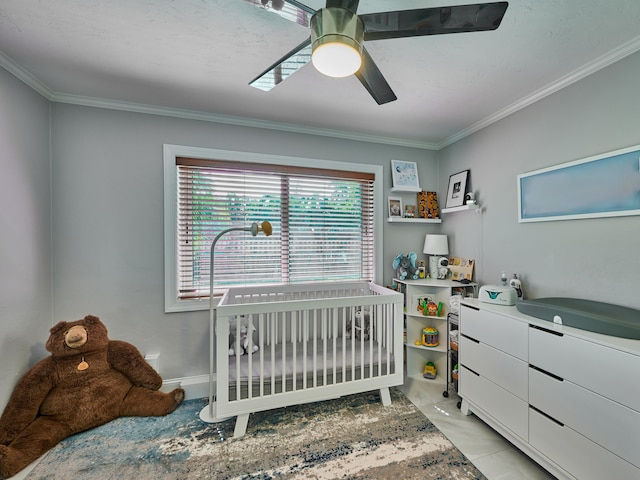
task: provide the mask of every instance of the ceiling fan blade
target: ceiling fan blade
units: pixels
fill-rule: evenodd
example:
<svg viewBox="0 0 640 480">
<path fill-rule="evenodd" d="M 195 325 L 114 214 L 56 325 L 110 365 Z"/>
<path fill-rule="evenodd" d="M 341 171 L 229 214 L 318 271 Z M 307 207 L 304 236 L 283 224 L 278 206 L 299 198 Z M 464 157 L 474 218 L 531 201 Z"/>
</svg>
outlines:
<svg viewBox="0 0 640 480">
<path fill-rule="evenodd" d="M 251 86 L 266 91 L 270 90 L 311 61 L 312 52 L 311 39 L 310 37 L 300 44 L 268 68 L 248 84 Z"/>
<path fill-rule="evenodd" d="M 500 2 L 443 7 L 376 13 L 360 15 L 365 27 L 364 41 L 429 35 L 495 30 L 500 24 L 508 6 L 508 2 Z"/>
<path fill-rule="evenodd" d="M 362 49 L 362 65 L 359 71 L 355 73 L 356 76 L 378 104 L 380 105 L 397 100 L 396 96 L 378 68 L 374 61 L 365 48 Z"/>
<path fill-rule="evenodd" d="M 306 27 L 309 27 L 310 18 L 316 11 L 316 10 L 296 0 L 244 0 L 247 2 L 255 6 L 266 10 L 276 14 L 288 20 Z"/>
<path fill-rule="evenodd" d="M 348 10 L 354 13 L 356 13 L 359 4 L 359 0 L 327 0 L 326 4 L 326 8 L 343 8 Z"/>
</svg>

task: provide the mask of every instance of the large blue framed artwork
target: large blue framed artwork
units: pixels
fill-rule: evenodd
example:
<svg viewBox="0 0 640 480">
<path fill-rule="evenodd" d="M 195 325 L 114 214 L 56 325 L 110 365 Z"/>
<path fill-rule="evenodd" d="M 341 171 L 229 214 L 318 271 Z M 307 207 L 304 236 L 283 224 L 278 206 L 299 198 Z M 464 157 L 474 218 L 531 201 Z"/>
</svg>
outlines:
<svg viewBox="0 0 640 480">
<path fill-rule="evenodd" d="M 640 145 L 631 147 L 518 175 L 517 179 L 519 222 L 533 222 L 619 216 L 640 215 Z"/>
</svg>

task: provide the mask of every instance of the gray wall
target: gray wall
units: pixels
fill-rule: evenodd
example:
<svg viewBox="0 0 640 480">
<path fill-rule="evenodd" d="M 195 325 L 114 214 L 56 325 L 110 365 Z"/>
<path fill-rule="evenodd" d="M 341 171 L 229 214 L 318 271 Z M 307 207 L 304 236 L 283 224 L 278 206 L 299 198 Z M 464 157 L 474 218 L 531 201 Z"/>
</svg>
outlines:
<svg viewBox="0 0 640 480">
<path fill-rule="evenodd" d="M 51 243 L 49 133 L 49 102 L 5 70 L 0 68 L 0 409 L 8 399 L 16 383 L 30 366 L 45 355 L 44 346 L 51 323 Z"/>
<path fill-rule="evenodd" d="M 434 190 L 437 186 L 437 175 L 426 176 L 437 169 L 437 152 L 266 130 L 126 112 L 61 104 L 53 104 L 52 109 L 53 235 L 54 321 L 79 318 L 89 313 L 101 317 L 110 330 L 110 337 L 132 342 L 144 353 L 160 353 L 160 373 L 165 379 L 203 374 L 208 371 L 208 312 L 164 314 L 163 215 L 163 168 L 162 147 L 164 143 L 339 161 L 379 164 L 385 166 L 385 193 L 391 185 L 390 159 L 399 159 L 419 162 L 425 175 L 423 184 Z M 421 236 L 419 226 L 388 228 L 385 222 L 384 279 L 391 279 L 394 253 L 398 248 L 419 249 L 421 245 L 411 239 L 411 235 Z"/>
<path fill-rule="evenodd" d="M 437 191 L 443 204 L 449 175 L 470 168 L 472 186 L 483 206 L 483 214 L 461 213 L 445 215 L 442 225 L 385 224 L 384 232 L 384 278 L 387 283 L 393 275 L 391 264 L 397 252 L 420 251 L 425 233 L 448 233 L 452 255 L 477 258 L 476 277 L 481 283 L 496 283 L 502 270 L 520 273 L 529 296 L 568 295 L 601 300 L 640 308 L 636 282 L 640 268 L 637 246 L 640 230 L 638 217 L 611 218 L 525 224 L 517 223 L 516 174 L 640 143 L 637 127 L 640 99 L 635 82 L 640 71 L 640 54 L 635 54 L 497 123 L 438 152 L 165 117 L 61 104 L 52 105 L 5 71 L 0 69 L 0 201 L 0 316 L 0 405 L 4 404 L 17 380 L 32 363 L 46 355 L 43 348 L 49 326 L 60 320 L 72 320 L 93 312 L 104 319 L 112 337 L 132 342 L 144 353 L 161 353 L 161 373 L 166 379 L 207 373 L 207 312 L 165 314 L 163 310 L 163 234 L 162 147 L 164 143 L 385 165 L 385 202 L 391 182 L 390 159 L 418 161 L 422 188 Z"/>
<path fill-rule="evenodd" d="M 502 270 L 519 273 L 530 297 L 553 296 L 572 296 L 640 308 L 638 285 L 640 269 L 640 217 L 636 216 L 518 224 L 516 176 L 522 173 L 640 144 L 639 116 L 640 106 L 640 93 L 637 80 L 640 73 L 640 53 L 636 53 L 510 116 L 495 124 L 440 151 L 440 190 L 445 193 L 449 175 L 465 169 L 471 169 L 472 189 L 477 192 L 483 208 L 481 216 L 466 212 L 446 215 L 442 228 L 450 237 L 453 253 L 478 259 L 476 277 L 482 283 L 498 283 Z"/>
</svg>

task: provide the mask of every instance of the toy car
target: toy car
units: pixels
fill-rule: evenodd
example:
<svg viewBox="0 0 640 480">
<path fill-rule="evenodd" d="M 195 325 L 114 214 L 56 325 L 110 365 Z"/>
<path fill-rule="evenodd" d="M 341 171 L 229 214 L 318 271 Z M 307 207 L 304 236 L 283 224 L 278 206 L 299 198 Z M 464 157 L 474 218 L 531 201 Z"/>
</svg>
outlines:
<svg viewBox="0 0 640 480">
<path fill-rule="evenodd" d="M 433 362 L 427 362 L 424 368 L 423 373 L 423 377 L 429 379 L 435 379 L 437 374 L 435 366 Z"/>
</svg>

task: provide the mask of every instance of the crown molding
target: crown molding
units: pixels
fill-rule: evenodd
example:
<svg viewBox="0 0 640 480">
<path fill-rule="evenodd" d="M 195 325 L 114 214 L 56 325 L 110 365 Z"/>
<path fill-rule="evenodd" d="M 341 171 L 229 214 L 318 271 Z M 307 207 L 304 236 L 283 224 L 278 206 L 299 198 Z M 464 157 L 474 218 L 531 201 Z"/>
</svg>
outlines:
<svg viewBox="0 0 640 480">
<path fill-rule="evenodd" d="M 213 114 L 205 112 L 120 101 L 55 92 L 15 61 L 0 51 L 0 65 L 44 97 L 53 102 L 95 107 L 209 122 L 311 135 L 365 142 L 430 150 L 440 150 L 509 116 L 544 98 L 624 58 L 640 50 L 640 35 L 630 41 L 562 77 L 516 102 L 492 114 L 438 143 L 423 142 L 344 131 L 316 128 L 284 123 L 241 117 Z"/>
<path fill-rule="evenodd" d="M 0 65 L 23 82 L 29 86 L 41 95 L 50 100 L 53 94 L 53 91 L 32 74 L 12 59 L 0 51 Z"/>
<path fill-rule="evenodd" d="M 249 118 L 214 114 L 206 112 L 157 106 L 153 105 L 119 101 L 60 93 L 53 93 L 50 100 L 54 102 L 126 111 L 154 115 L 164 116 L 256 128 L 335 138 L 339 138 L 348 140 L 433 150 L 437 150 L 437 145 L 431 143 L 414 141 L 403 139 L 327 129 L 316 128 Z"/>
<path fill-rule="evenodd" d="M 206 112 L 172 108 L 146 104 L 127 102 L 55 92 L 27 70 L 12 59 L 0 51 L 0 66 L 4 68 L 51 102 L 70 104 L 156 115 L 256 128 L 327 137 L 356 141 L 431 150 L 437 150 L 438 146 L 434 143 L 414 141 L 403 139 L 327 129 L 316 128 L 249 118 L 214 114 Z"/>
<path fill-rule="evenodd" d="M 577 69 L 505 108 L 500 110 L 467 128 L 460 131 L 438 144 L 438 150 L 450 145 L 461 139 L 474 133 L 564 88 L 640 50 L 640 35 L 634 39 Z"/>
</svg>

